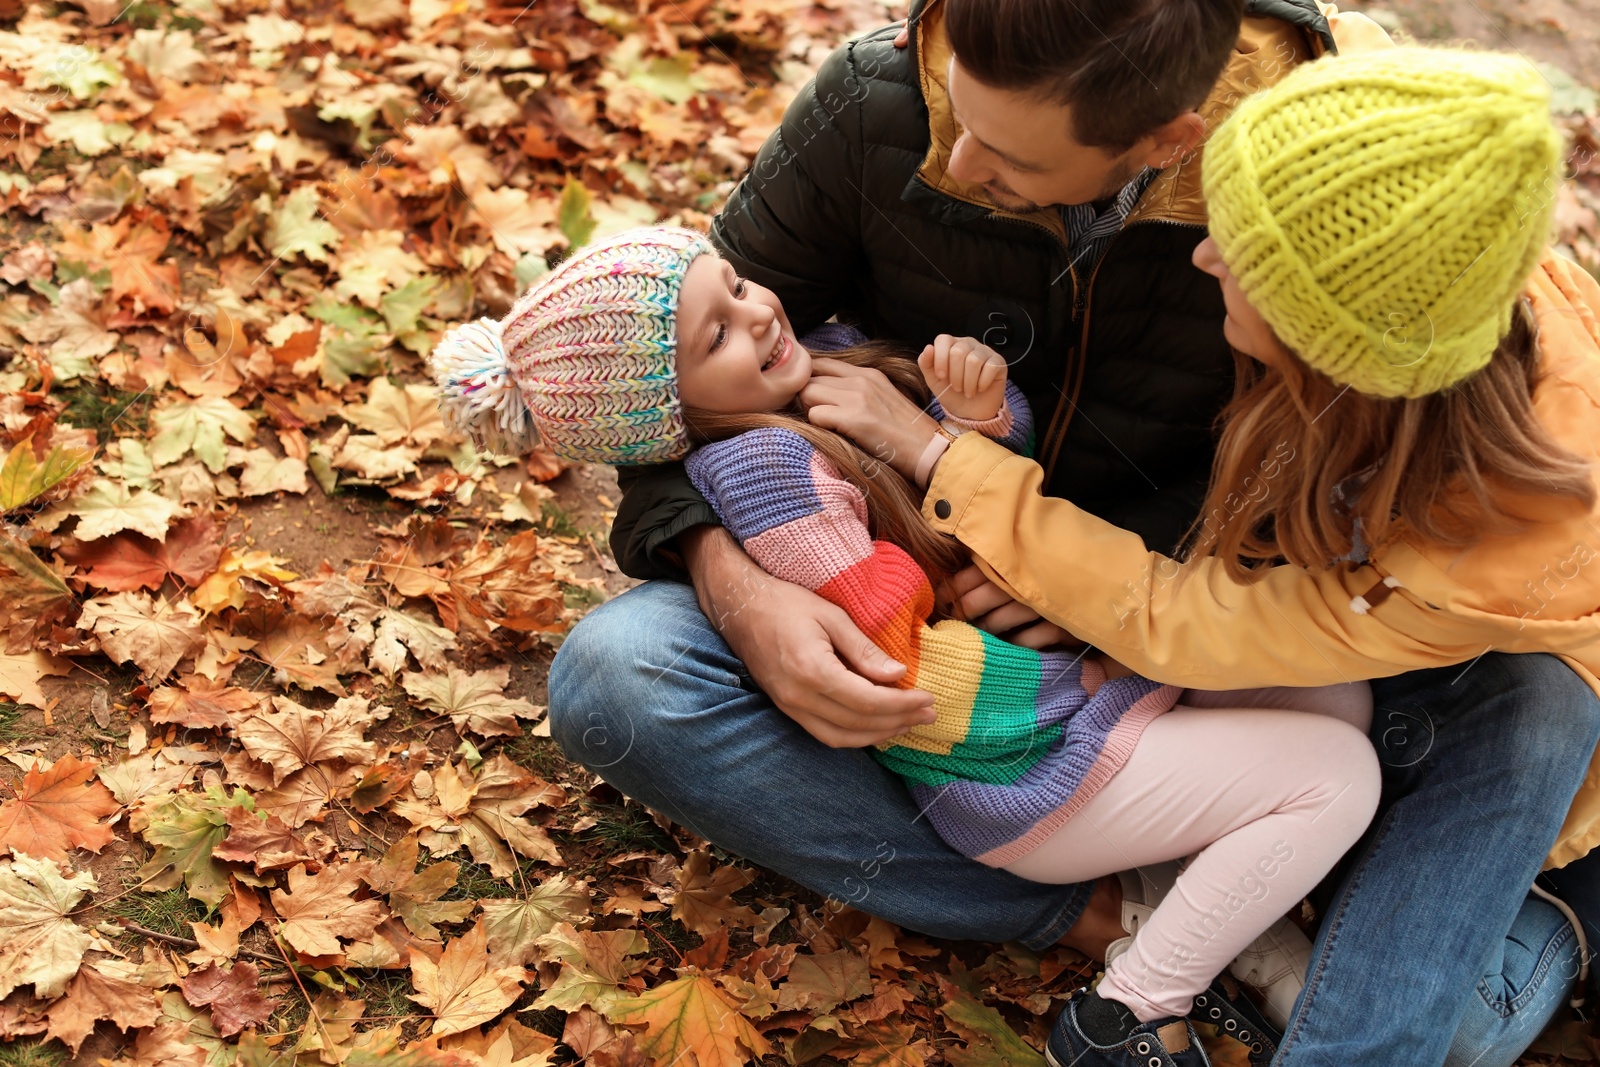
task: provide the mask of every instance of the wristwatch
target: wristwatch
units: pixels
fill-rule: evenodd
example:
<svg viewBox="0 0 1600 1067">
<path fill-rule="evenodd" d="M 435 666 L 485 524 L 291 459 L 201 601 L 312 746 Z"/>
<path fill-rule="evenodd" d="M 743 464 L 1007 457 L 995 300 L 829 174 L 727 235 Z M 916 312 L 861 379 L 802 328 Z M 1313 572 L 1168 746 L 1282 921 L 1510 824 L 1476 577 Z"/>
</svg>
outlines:
<svg viewBox="0 0 1600 1067">
<path fill-rule="evenodd" d="M 914 483 L 920 488 L 926 488 L 934 466 L 959 435 L 965 432 L 960 426 L 952 427 L 943 421 L 936 425 L 936 435 L 930 440 L 919 458 L 914 475 Z"/>
</svg>

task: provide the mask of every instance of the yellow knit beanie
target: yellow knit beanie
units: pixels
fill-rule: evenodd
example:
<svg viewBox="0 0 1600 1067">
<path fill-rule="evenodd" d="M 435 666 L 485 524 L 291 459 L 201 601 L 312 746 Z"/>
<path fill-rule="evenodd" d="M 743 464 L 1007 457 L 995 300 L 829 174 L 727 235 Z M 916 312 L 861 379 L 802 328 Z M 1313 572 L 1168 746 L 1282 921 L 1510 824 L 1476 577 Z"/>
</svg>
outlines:
<svg viewBox="0 0 1600 1067">
<path fill-rule="evenodd" d="M 1416 47 L 1317 59 L 1241 104 L 1205 145 L 1203 180 L 1212 237 L 1247 297 L 1283 342 L 1313 368 L 1360 392 L 1381 397 L 1417 397 L 1447 388 L 1484 367 L 1509 327 L 1514 303 L 1548 239 L 1562 162 L 1562 141 L 1548 116 L 1549 89 L 1535 67 L 1515 56 Z"/>
</svg>

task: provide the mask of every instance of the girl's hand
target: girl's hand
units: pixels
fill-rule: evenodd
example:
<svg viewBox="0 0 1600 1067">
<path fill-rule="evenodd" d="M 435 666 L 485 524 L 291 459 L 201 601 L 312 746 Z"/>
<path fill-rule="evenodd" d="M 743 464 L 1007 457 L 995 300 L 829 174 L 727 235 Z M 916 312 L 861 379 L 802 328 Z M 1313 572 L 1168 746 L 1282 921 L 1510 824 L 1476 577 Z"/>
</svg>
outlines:
<svg viewBox="0 0 1600 1067">
<path fill-rule="evenodd" d="M 941 334 L 925 348 L 918 360 L 925 381 L 947 413 L 972 422 L 983 422 L 998 415 L 1005 401 L 1007 365 L 1003 356 L 974 338 Z"/>
<path fill-rule="evenodd" d="M 918 460 L 938 431 L 936 420 L 900 393 L 881 372 L 825 358 L 814 358 L 811 379 L 798 396 L 813 424 L 841 433 L 855 441 L 864 451 L 889 465 L 908 480 L 913 477 Z"/>
</svg>

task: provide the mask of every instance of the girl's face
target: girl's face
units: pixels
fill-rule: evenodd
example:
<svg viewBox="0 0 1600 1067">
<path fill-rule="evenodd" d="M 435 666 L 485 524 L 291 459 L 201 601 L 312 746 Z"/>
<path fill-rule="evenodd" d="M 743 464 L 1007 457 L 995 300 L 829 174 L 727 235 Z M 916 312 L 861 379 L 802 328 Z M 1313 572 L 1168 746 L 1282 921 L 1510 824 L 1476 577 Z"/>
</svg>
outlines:
<svg viewBox="0 0 1600 1067">
<path fill-rule="evenodd" d="M 1208 236 L 1197 247 L 1192 257 L 1193 264 L 1203 272 L 1217 278 L 1221 284 L 1227 315 L 1224 324 L 1224 336 L 1235 349 L 1269 366 L 1281 366 L 1283 361 L 1294 358 L 1255 308 L 1250 304 L 1238 283 L 1223 260 L 1214 239 Z"/>
<path fill-rule="evenodd" d="M 680 289 L 677 319 L 678 338 L 676 367 L 679 396 L 686 407 L 727 414 L 779 411 L 788 405 L 808 382 L 811 372 L 811 356 L 798 342 L 778 298 L 772 291 L 738 276 L 729 262 L 707 253 L 692 261 Z"/>
</svg>

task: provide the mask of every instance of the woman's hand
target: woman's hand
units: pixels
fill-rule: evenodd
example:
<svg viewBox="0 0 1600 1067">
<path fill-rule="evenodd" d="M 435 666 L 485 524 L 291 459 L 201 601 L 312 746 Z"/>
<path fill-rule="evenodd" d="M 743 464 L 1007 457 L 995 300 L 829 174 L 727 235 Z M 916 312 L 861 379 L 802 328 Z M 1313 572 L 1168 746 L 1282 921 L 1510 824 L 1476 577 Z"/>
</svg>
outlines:
<svg viewBox="0 0 1600 1067">
<path fill-rule="evenodd" d="M 1067 631 L 1042 617 L 1027 605 L 1017 601 L 989 579 L 977 565 L 973 564 L 957 572 L 937 591 L 941 607 L 954 617 L 967 621 L 981 629 L 1017 645 L 1037 650 L 1058 647 L 1080 648 L 1082 644 Z"/>
<path fill-rule="evenodd" d="M 866 452 L 887 464 L 909 480 L 913 477 L 919 458 L 938 431 L 935 420 L 897 390 L 881 372 L 824 358 L 813 359 L 811 379 L 798 396 L 813 424 L 847 435 Z"/>
</svg>

